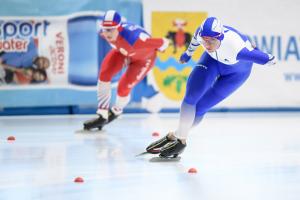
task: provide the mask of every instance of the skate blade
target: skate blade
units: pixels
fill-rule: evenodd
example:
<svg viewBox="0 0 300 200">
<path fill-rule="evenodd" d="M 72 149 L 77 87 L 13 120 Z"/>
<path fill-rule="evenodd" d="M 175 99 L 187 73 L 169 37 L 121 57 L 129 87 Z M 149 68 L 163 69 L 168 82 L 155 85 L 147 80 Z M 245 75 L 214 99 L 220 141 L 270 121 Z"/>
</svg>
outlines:
<svg viewBox="0 0 300 200">
<path fill-rule="evenodd" d="M 136 155 L 136 157 L 141 156 L 148 154 L 156 154 L 160 153 L 160 151 L 156 151 L 150 152 L 147 151 L 143 152 L 139 154 Z"/>
<path fill-rule="evenodd" d="M 140 153 L 134 156 L 136 157 L 143 156 L 143 155 L 150 154 L 149 152 L 144 152 Z"/>
<path fill-rule="evenodd" d="M 149 162 L 176 162 L 180 161 L 181 157 L 178 156 L 178 157 L 173 158 L 175 157 L 154 157 L 149 160 Z"/>
<path fill-rule="evenodd" d="M 75 134 L 92 134 L 101 133 L 105 132 L 105 130 L 91 129 L 93 130 L 79 129 L 81 130 L 77 130 L 76 129 Z"/>
</svg>

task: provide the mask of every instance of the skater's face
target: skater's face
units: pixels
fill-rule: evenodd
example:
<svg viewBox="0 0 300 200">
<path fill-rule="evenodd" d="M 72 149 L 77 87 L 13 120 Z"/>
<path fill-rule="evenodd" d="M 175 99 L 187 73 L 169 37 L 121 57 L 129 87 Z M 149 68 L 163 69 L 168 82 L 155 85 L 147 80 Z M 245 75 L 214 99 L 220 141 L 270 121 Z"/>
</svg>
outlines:
<svg viewBox="0 0 300 200">
<path fill-rule="evenodd" d="M 103 35 L 108 42 L 112 42 L 116 41 L 117 37 L 119 33 L 117 28 L 104 28 L 102 32 Z"/>
<path fill-rule="evenodd" d="M 201 42 L 205 48 L 208 52 L 212 52 L 216 51 L 219 47 L 221 43 L 220 40 L 217 39 L 213 37 L 208 37 L 204 36 L 202 37 L 201 38 Z"/>
</svg>

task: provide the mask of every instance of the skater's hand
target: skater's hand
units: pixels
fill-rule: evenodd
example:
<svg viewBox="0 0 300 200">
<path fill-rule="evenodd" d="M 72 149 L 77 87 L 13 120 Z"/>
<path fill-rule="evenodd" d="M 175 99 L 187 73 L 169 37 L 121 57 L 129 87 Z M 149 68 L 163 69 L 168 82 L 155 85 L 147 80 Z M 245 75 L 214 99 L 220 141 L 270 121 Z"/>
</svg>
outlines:
<svg viewBox="0 0 300 200">
<path fill-rule="evenodd" d="M 161 47 L 157 49 L 159 50 L 157 51 L 164 52 L 168 47 L 170 42 L 169 39 L 165 38 L 163 38 L 163 43 Z"/>
<path fill-rule="evenodd" d="M 269 58 L 269 60 L 266 64 L 266 65 L 271 66 L 276 64 L 277 63 L 277 59 L 275 58 L 276 57 L 270 54 L 268 54 Z"/>
<path fill-rule="evenodd" d="M 181 55 L 179 62 L 183 64 L 187 62 L 191 59 L 191 56 L 189 55 L 185 52 Z"/>
</svg>

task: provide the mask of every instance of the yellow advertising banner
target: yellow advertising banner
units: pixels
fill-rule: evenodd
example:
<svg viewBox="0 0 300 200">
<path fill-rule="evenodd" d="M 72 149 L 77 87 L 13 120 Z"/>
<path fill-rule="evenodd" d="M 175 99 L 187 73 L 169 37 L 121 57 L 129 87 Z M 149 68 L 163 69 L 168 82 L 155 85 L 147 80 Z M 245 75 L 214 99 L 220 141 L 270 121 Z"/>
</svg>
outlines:
<svg viewBox="0 0 300 200">
<path fill-rule="evenodd" d="M 195 31 L 202 22 L 207 16 L 207 12 L 152 12 L 152 37 L 167 37 L 170 41 L 170 45 L 165 52 L 159 54 L 154 68 L 153 69 L 153 80 L 155 80 L 155 84 L 160 92 L 169 100 L 178 101 L 182 100 L 185 93 L 185 88 L 188 76 L 197 60 L 203 52 L 203 48 L 198 48 L 190 62 L 183 64 L 179 63 L 180 55 L 186 50 Z"/>
</svg>

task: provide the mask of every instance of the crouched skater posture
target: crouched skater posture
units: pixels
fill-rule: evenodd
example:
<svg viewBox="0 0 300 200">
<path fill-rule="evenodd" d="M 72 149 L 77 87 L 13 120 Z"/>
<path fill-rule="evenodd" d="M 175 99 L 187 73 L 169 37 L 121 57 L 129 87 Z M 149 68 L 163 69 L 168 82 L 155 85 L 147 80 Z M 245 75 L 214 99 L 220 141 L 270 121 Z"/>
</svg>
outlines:
<svg viewBox="0 0 300 200">
<path fill-rule="evenodd" d="M 115 10 L 110 10 L 105 13 L 101 26 L 100 35 L 110 44 L 112 48 L 105 57 L 102 63 L 98 78 L 98 82 L 97 86 L 98 90 L 98 108 L 97 110 L 98 118 L 87 121 L 84 124 L 84 129 L 88 130 L 90 129 L 97 128 L 101 129 L 104 125 L 116 119 L 122 112 L 124 107 L 129 103 L 131 90 L 136 84 L 142 80 L 153 66 L 157 55 L 157 51 L 163 52 L 168 47 L 169 41 L 164 38 L 152 38 L 142 27 L 129 23 L 121 22 L 121 16 Z M 127 66 L 126 72 L 123 74 L 118 83 L 117 92 L 117 96 L 115 104 L 110 109 L 111 89 L 111 81 L 114 75 L 121 71 L 124 66 Z"/>
<path fill-rule="evenodd" d="M 180 56 L 180 62 L 185 63 L 189 61 L 193 53 L 199 45 L 203 46 L 205 51 L 189 76 L 187 83 L 185 96 L 181 105 L 179 122 L 177 130 L 173 132 L 169 132 L 166 136 L 151 144 L 145 149 L 149 153 L 158 154 L 162 157 L 175 157 L 182 153 L 186 146 L 186 140 L 190 129 L 198 124 L 202 119 L 205 113 L 211 108 L 223 100 L 235 91 L 246 81 L 250 74 L 253 63 L 257 63 L 263 65 L 271 65 L 276 64 L 275 57 L 252 46 L 247 37 L 232 27 L 222 25 L 219 19 L 209 16 L 195 32 L 187 50 Z"/>
</svg>

